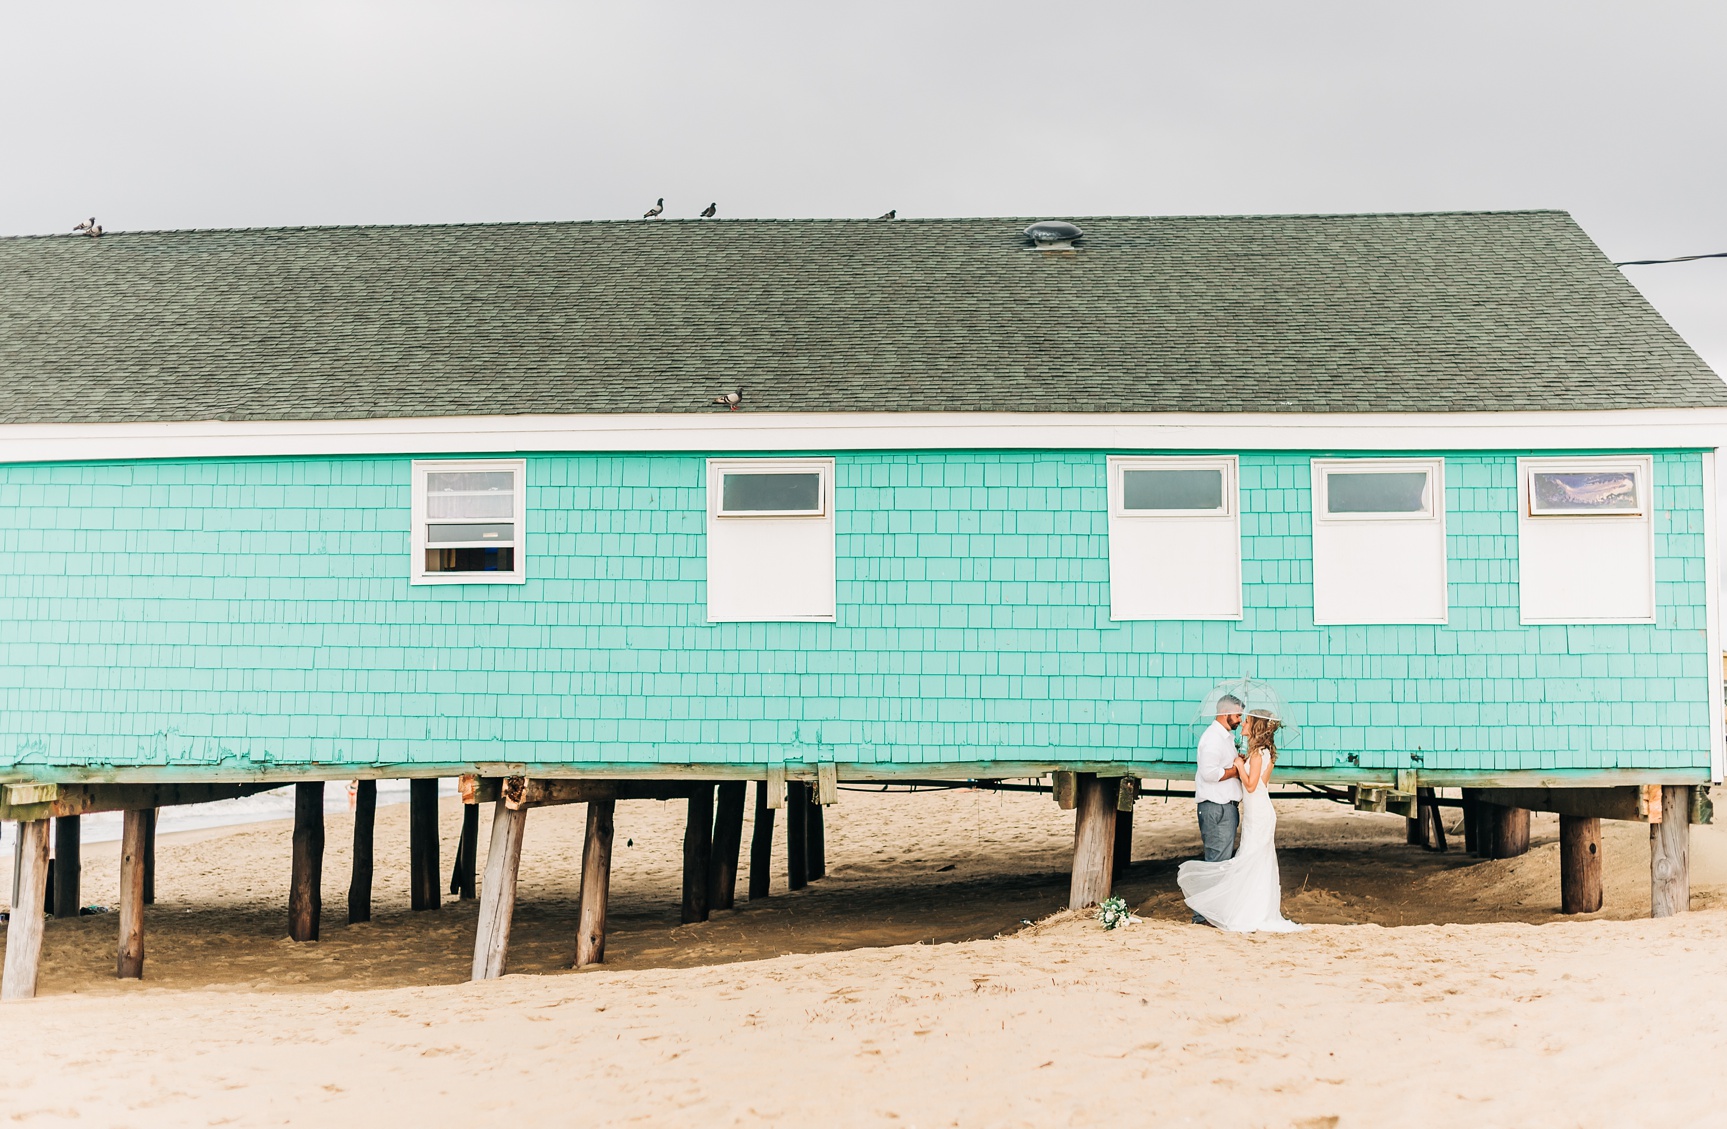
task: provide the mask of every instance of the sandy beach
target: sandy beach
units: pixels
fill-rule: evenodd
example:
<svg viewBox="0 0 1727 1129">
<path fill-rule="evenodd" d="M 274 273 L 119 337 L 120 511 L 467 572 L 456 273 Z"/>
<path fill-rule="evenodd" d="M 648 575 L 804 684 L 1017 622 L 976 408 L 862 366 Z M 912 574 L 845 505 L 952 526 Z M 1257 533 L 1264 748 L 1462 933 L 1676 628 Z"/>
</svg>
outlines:
<svg viewBox="0 0 1727 1129">
<path fill-rule="evenodd" d="M 1423 1124 L 1625 1125 L 1658 1118 L 1698 1124 L 1720 1104 L 1709 1071 L 1687 1086 L 1650 1087 L 1655 1070 L 1727 1050 L 1717 953 L 1727 938 L 1727 840 L 1712 827 L 1693 829 L 1694 913 L 1648 921 L 1647 828 L 1605 824 L 1606 906 L 1598 915 L 1560 917 L 1554 819 L 1536 816 L 1534 849 L 1519 859 L 1487 862 L 1405 846 L 1402 821 L 1314 801 L 1279 802 L 1286 913 L 1314 927 L 1292 936 L 1232 936 L 1189 924 L 1172 882 L 1175 865 L 1198 850 L 1190 800 L 1143 798 L 1136 814 L 1135 865 L 1118 887 L 1146 920 L 1112 933 L 1064 911 L 1072 818 L 1043 795 L 961 791 L 906 794 L 846 790 L 828 816 L 829 878 L 788 895 L 778 858 L 773 896 L 692 926 L 676 923 L 683 805 L 644 801 L 620 805 L 607 966 L 570 973 L 583 808 L 536 809 L 528 824 L 511 972 L 502 982 L 466 984 L 476 903 L 449 900 L 434 914 L 407 910 L 406 807 L 381 807 L 374 921 L 344 924 L 350 821 L 329 818 L 323 941 L 296 945 L 284 939 L 289 824 L 275 822 L 162 836 L 143 983 L 113 980 L 114 917 L 49 922 L 41 998 L 0 1010 L 0 1107 L 16 1124 L 253 1125 L 360 1122 L 470 1125 L 510 1116 L 535 1123 L 756 1124 L 777 1119 L 844 1125 L 1094 1125 L 1128 1116 L 1151 1123 L 1328 1126 Z M 111 901 L 118 868 L 114 844 L 85 847 L 85 901 Z M 460 819 L 450 802 L 444 808 L 446 870 Z"/>
</svg>

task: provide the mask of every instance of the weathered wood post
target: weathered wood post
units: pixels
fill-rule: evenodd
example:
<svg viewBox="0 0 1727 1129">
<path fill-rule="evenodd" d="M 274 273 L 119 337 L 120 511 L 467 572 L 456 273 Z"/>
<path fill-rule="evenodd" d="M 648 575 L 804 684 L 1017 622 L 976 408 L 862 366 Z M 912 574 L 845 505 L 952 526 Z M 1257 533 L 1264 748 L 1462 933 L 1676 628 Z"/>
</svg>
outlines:
<svg viewBox="0 0 1727 1129">
<path fill-rule="evenodd" d="M 574 964 L 576 968 L 603 962 L 604 957 L 615 808 L 615 800 L 597 800 L 588 802 L 586 832 L 583 852 L 577 940 Z"/>
<path fill-rule="evenodd" d="M 714 789 L 713 784 L 697 784 L 689 796 L 683 848 L 683 880 L 680 919 L 683 923 L 706 921 L 709 916 L 708 887 L 713 831 Z"/>
<path fill-rule="evenodd" d="M 809 806 L 807 798 L 808 786 L 800 781 L 787 781 L 786 786 L 787 875 L 789 890 L 804 889 L 808 883 L 808 849 L 807 818 Z"/>
<path fill-rule="evenodd" d="M 764 780 L 756 783 L 751 852 L 751 869 L 748 895 L 750 900 L 769 897 L 771 885 L 771 862 L 774 826 L 774 809 L 770 806 L 769 783 Z"/>
<path fill-rule="evenodd" d="M 1508 807 L 1490 803 L 1485 805 L 1488 812 L 1489 838 L 1491 845 L 1491 858 L 1506 859 L 1520 856 L 1529 850 L 1531 812 L 1527 809 Z"/>
<path fill-rule="evenodd" d="M 736 879 L 741 848 L 742 830 L 748 783 L 742 781 L 728 781 L 718 785 L 709 873 L 708 898 L 709 911 L 734 908 Z"/>
<path fill-rule="evenodd" d="M 128 810 L 123 813 L 120 873 L 119 932 L 116 972 L 117 978 L 142 978 L 144 962 L 144 865 L 149 812 L 140 810 Z"/>
<path fill-rule="evenodd" d="M 1600 819 L 1591 817 L 1560 815 L 1561 912 L 1567 914 L 1592 913 L 1602 908 L 1603 897 Z"/>
<path fill-rule="evenodd" d="M 374 870 L 374 840 L 377 785 L 375 780 L 358 780 L 356 784 L 354 817 L 352 874 L 348 896 L 348 923 L 367 922 L 371 920 Z"/>
<path fill-rule="evenodd" d="M 143 900 L 146 905 L 153 905 L 156 899 L 154 878 L 155 870 L 156 839 L 159 809 L 153 807 L 145 810 L 145 821 L 143 861 Z"/>
<path fill-rule="evenodd" d="M 21 833 L 15 837 L 9 906 L 16 907 L 20 905 L 20 895 L 23 870 L 24 848 L 24 840 Z"/>
<path fill-rule="evenodd" d="M 58 816 L 54 821 L 54 894 L 52 912 L 55 917 L 78 919 L 81 909 L 81 815 Z"/>
<path fill-rule="evenodd" d="M 412 779 L 410 783 L 410 867 L 411 909 L 417 911 L 437 910 L 440 906 L 438 816 L 438 781 L 434 779 Z"/>
<path fill-rule="evenodd" d="M 476 877 L 479 806 L 475 803 L 463 803 L 463 821 L 448 891 L 462 900 L 472 900 L 476 895 Z"/>
<path fill-rule="evenodd" d="M 1435 788 L 1418 788 L 1418 824 L 1421 832 L 1420 844 L 1424 849 L 1442 853 L 1448 850 L 1442 813 Z"/>
<path fill-rule="evenodd" d="M 500 798 L 495 805 L 485 876 L 482 885 L 471 978 L 477 981 L 501 977 L 506 969 L 527 810 L 526 806 L 510 808 L 506 799 Z M 510 782 L 506 780 L 505 791 L 509 790 Z"/>
<path fill-rule="evenodd" d="M 1461 810 L 1463 814 L 1464 848 L 1467 854 L 1480 855 L 1479 818 L 1479 804 L 1475 798 L 1475 790 L 1470 788 L 1462 788 Z"/>
<path fill-rule="evenodd" d="M 1652 917 L 1672 916 L 1689 910 L 1689 827 L 1691 792 L 1688 786 L 1664 786 L 1661 791 L 1661 821 L 1650 826 L 1651 853 Z"/>
<path fill-rule="evenodd" d="M 1112 863 L 1112 881 L 1121 877 L 1131 865 L 1133 836 L 1133 814 L 1142 783 L 1138 778 L 1123 777 L 1117 783 L 1116 809 Z"/>
<path fill-rule="evenodd" d="M 45 925 L 44 903 L 49 869 L 49 820 L 20 821 L 18 828 L 20 844 L 19 893 L 13 902 L 8 927 L 4 968 L 0 975 L 0 1000 L 34 998 L 37 990 Z"/>
<path fill-rule="evenodd" d="M 1075 835 L 1069 908 L 1078 909 L 1097 904 L 1109 897 L 1112 886 L 1116 785 L 1115 780 L 1103 780 L 1093 773 L 1078 773 L 1076 777 Z"/>
<path fill-rule="evenodd" d="M 321 912 L 321 877 L 324 846 L 324 782 L 296 783 L 291 878 L 289 901 L 289 936 L 293 941 L 318 941 Z"/>
<path fill-rule="evenodd" d="M 807 852 L 807 876 L 810 881 L 826 878 L 825 845 L 825 809 L 819 802 L 815 789 L 806 785 L 805 790 L 808 800 L 808 810 L 806 831 L 808 847 Z"/>
</svg>

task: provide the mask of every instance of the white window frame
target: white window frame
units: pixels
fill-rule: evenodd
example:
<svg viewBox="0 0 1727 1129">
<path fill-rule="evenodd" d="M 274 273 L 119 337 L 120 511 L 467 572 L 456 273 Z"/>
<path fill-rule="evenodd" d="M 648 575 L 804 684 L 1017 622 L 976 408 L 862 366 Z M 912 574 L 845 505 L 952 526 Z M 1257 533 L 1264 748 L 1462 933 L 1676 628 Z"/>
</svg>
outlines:
<svg viewBox="0 0 1727 1129">
<path fill-rule="evenodd" d="M 1199 456 L 1111 455 L 1106 460 L 1110 547 L 1111 621 L 1242 620 L 1239 458 L 1233 455 Z M 1192 596 L 1180 593 L 1179 567 L 1193 562 L 1191 556 L 1165 558 L 1146 543 L 1145 534 L 1155 528 L 1167 532 L 1173 546 L 1182 543 L 1185 526 L 1189 534 L 1199 530 L 1214 531 L 1229 544 L 1227 559 L 1231 600 L 1197 609 Z M 1213 510 L 1154 510 L 1128 509 L 1125 504 L 1125 474 L 1137 470 L 1220 470 L 1223 481 L 1221 506 Z M 1175 573 L 1167 583 L 1159 583 L 1166 569 Z"/>
<path fill-rule="evenodd" d="M 1311 462 L 1314 592 L 1314 621 L 1317 626 L 1446 624 L 1449 618 L 1448 540 L 1446 531 L 1444 457 L 1344 457 L 1315 459 Z M 1324 606 L 1338 597 L 1327 592 L 1333 582 L 1322 580 L 1321 574 L 1333 540 L 1357 538 L 1363 526 L 1403 530 L 1405 542 L 1429 539 L 1437 553 L 1437 581 L 1441 610 L 1438 616 L 1348 614 Z M 1419 512 L 1351 512 L 1332 514 L 1329 509 L 1328 478 L 1333 471 L 1364 473 L 1394 473 L 1422 471 L 1429 475 L 1425 509 Z"/>
<path fill-rule="evenodd" d="M 1655 495 L 1654 460 L 1652 455 L 1534 456 L 1517 459 L 1518 494 L 1519 622 L 1526 625 L 1651 624 L 1658 623 L 1655 550 Z M 1541 537 L 1545 531 L 1561 529 L 1612 529 L 1615 536 L 1636 536 L 1646 581 L 1639 589 L 1649 614 L 1625 617 L 1529 614 L 1523 594 L 1528 590 L 1525 561 L 1532 537 Z M 1604 470 L 1631 470 L 1638 476 L 1639 512 L 1581 513 L 1533 512 L 1530 486 L 1534 474 L 1559 472 L 1594 473 Z"/>
<path fill-rule="evenodd" d="M 412 460 L 412 524 L 410 532 L 410 584 L 521 584 L 526 580 L 526 459 L 521 459 Z M 431 472 L 494 472 L 507 470 L 514 473 L 512 521 L 515 535 L 512 544 L 513 568 L 509 571 L 473 572 L 428 572 L 424 566 L 428 549 L 465 547 L 446 543 L 431 544 L 427 534 L 428 525 L 427 480 Z"/>
<path fill-rule="evenodd" d="M 707 460 L 707 622 L 835 622 L 837 606 L 837 577 L 834 486 L 835 460 L 831 457 L 770 457 L 762 458 L 711 458 Z M 802 610 L 789 614 L 774 609 L 782 586 L 775 583 L 771 567 L 784 562 L 776 555 L 755 556 L 747 579 L 732 572 L 724 559 L 730 551 L 730 534 L 753 528 L 789 536 L 802 550 L 822 557 L 813 585 L 814 593 Z M 817 473 L 820 477 L 820 511 L 723 511 L 722 506 L 724 477 L 735 473 Z"/>
</svg>

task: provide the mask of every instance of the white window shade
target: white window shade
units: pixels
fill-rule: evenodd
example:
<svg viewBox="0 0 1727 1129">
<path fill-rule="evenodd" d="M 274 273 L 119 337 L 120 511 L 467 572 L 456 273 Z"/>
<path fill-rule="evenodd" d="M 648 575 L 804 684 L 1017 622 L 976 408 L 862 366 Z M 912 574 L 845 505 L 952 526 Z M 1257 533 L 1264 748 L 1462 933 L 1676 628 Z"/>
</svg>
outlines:
<svg viewBox="0 0 1727 1129">
<path fill-rule="evenodd" d="M 1315 623 L 1320 625 L 1445 623 L 1448 615 L 1443 459 L 1336 459 L 1313 461 L 1313 566 Z"/>
<path fill-rule="evenodd" d="M 1113 456 L 1107 459 L 1111 620 L 1239 619 L 1242 615 L 1237 460 L 1232 457 L 1179 457 Z"/>
<path fill-rule="evenodd" d="M 1519 460 L 1519 589 L 1521 622 L 1527 624 L 1655 622 L 1653 509 L 1653 459 L 1647 456 L 1578 458 L 1532 458 Z"/>
<path fill-rule="evenodd" d="M 412 515 L 410 579 L 415 584 L 482 583 L 519 583 L 525 580 L 525 460 L 417 460 L 412 463 Z"/>
<path fill-rule="evenodd" d="M 832 459 L 716 459 L 708 461 L 707 600 L 709 621 L 832 621 L 835 617 L 835 539 Z"/>
</svg>

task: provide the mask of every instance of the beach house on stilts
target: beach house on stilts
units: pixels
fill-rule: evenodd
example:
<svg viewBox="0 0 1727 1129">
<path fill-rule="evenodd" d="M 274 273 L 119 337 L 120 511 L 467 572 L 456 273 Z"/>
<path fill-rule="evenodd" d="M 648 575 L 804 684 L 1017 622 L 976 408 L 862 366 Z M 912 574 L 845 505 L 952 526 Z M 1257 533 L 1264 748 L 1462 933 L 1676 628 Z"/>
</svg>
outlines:
<svg viewBox="0 0 1727 1129">
<path fill-rule="evenodd" d="M 35 991 L 52 818 L 74 853 L 81 812 L 126 811 L 118 971 L 140 975 L 151 813 L 160 806 L 298 785 L 290 935 L 318 936 L 323 780 L 415 779 L 415 905 L 437 905 L 436 778 L 461 777 L 469 803 L 497 803 L 489 851 L 464 836 L 459 886 L 485 858 L 475 977 L 503 971 L 524 822 L 539 804 L 589 803 L 580 963 L 603 952 L 606 872 L 617 801 L 670 797 L 689 803 L 685 916 L 731 899 L 749 782 L 764 826 L 784 811 L 793 872 L 820 863 L 820 813 L 841 781 L 1049 779 L 1076 814 L 1074 905 L 1108 893 L 1115 828 L 1141 781 L 1191 776 L 1194 703 L 1218 681 L 1251 673 L 1302 705 L 1305 730 L 1281 766 L 1288 779 L 1348 789 L 1358 806 L 1420 813 L 1425 789 L 1463 787 L 1478 847 L 1515 853 L 1532 808 L 1563 814 L 1568 860 L 1585 857 L 1601 817 L 1650 822 L 1655 912 L 1684 909 L 1686 832 L 1722 771 L 1717 469 L 1727 390 L 1563 212 L 1327 216 L 576 223 L 116 233 L 0 240 L 0 818 L 22 821 L 3 993 Z M 1567 908 L 1599 901 L 1599 870 L 1567 860 Z M 351 915 L 370 907 L 368 870 L 355 875 Z"/>
</svg>

